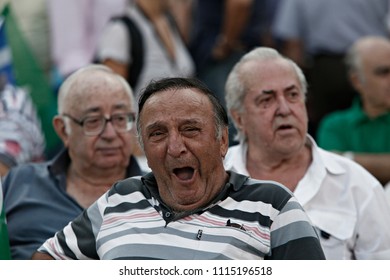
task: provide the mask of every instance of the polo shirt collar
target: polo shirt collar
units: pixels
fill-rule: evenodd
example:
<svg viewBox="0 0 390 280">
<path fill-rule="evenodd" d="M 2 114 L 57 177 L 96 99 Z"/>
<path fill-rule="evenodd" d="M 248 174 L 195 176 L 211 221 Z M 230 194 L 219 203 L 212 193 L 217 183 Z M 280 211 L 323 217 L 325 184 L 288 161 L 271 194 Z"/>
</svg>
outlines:
<svg viewBox="0 0 390 280">
<path fill-rule="evenodd" d="M 62 173 L 66 173 L 67 170 L 70 164 L 71 160 L 69 156 L 68 152 L 66 148 L 64 148 L 51 160 L 49 160 L 48 166 L 50 173 L 52 173 L 54 175 L 58 175 Z"/>
<path fill-rule="evenodd" d="M 352 121 L 356 123 L 360 123 L 365 121 L 368 120 L 368 116 L 366 114 L 363 110 L 361 101 L 359 97 L 356 97 L 353 101 L 351 107 L 351 111 L 355 117 L 354 118 Z"/>
</svg>

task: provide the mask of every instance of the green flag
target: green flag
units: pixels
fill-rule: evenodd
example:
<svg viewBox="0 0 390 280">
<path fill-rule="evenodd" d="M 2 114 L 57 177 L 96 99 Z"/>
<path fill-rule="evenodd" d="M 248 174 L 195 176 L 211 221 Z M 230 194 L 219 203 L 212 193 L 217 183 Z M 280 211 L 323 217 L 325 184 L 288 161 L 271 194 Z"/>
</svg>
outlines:
<svg viewBox="0 0 390 280">
<path fill-rule="evenodd" d="M 2 206 L 3 199 L 2 195 L 1 178 L 0 179 L 0 260 L 7 260 L 11 259 L 9 241 L 7 227 L 5 218 L 5 214 L 3 210 L 3 204 Z"/>
<path fill-rule="evenodd" d="M 46 151 L 48 155 L 59 146 L 60 141 L 52 125 L 52 119 L 56 112 L 56 96 L 42 69 L 36 60 L 28 44 L 23 36 L 15 19 L 9 4 L 7 4 L 4 8 L 1 14 L 5 21 L 6 34 L 8 43 L 11 50 L 13 71 L 15 76 L 16 84 L 19 86 L 27 88 L 30 92 L 31 97 L 37 109 L 38 114 L 40 118 L 46 142 Z"/>
<path fill-rule="evenodd" d="M 7 260 L 11 259 L 9 241 L 7 227 L 7 225 L 5 221 L 4 213 L 3 209 L 1 209 L 0 222 L 0 260 Z"/>
</svg>

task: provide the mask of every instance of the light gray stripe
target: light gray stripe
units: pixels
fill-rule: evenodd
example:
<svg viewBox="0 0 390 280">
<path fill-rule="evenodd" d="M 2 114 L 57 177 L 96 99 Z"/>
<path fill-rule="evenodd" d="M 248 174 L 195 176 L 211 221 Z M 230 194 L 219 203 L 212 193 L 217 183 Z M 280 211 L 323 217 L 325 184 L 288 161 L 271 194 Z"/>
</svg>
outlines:
<svg viewBox="0 0 390 280">
<path fill-rule="evenodd" d="M 286 212 L 291 211 L 289 210 L 302 209 L 303 212 L 303 210 L 302 206 L 295 200 L 290 199 L 286 204 L 280 211 L 279 215 Z"/>
<path fill-rule="evenodd" d="M 302 238 L 309 237 L 317 238 L 317 236 L 314 229 L 308 222 L 304 221 L 299 221 L 292 223 L 288 224 L 285 226 L 274 231 L 272 231 L 271 236 L 271 243 L 273 248 L 280 246 L 294 240 Z"/>
<path fill-rule="evenodd" d="M 133 258 L 135 259 L 150 258 L 154 259 L 185 260 L 198 259 L 196 260 L 207 259 L 213 259 L 228 260 L 229 258 L 219 253 L 212 253 L 208 252 L 189 249 L 178 247 L 150 244 L 151 245 L 139 244 L 125 244 L 127 245 L 118 246 L 114 248 L 101 257 L 102 259 L 125 258 L 129 259 Z"/>
<path fill-rule="evenodd" d="M 102 222 L 103 222 L 103 218 L 100 213 L 98 205 L 99 200 L 103 198 L 101 197 L 100 199 L 93 204 L 86 210 L 87 212 L 88 217 L 90 220 L 92 224 L 92 230 L 95 237 L 96 238 L 100 230 Z M 105 197 L 108 195 L 106 194 L 103 196 Z"/>
</svg>

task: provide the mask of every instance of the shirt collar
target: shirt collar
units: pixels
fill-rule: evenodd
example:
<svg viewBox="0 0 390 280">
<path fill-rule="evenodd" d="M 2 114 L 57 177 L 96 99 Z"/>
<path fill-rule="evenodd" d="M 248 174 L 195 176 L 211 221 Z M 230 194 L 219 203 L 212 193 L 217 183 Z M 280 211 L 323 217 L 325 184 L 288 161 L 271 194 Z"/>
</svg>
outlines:
<svg viewBox="0 0 390 280">
<path fill-rule="evenodd" d="M 314 139 L 307 133 L 307 144 L 310 147 L 312 155 L 312 162 L 309 167 L 315 170 L 325 170 L 333 174 L 341 174 L 347 171 L 334 160 L 332 156 L 328 156 L 328 152 L 325 152 L 323 149 L 319 148 Z M 246 166 L 246 156 L 248 147 L 246 143 L 241 143 L 238 145 L 230 147 L 225 162 L 225 168 L 230 169 L 236 172 L 244 175 L 249 176 Z"/>
<path fill-rule="evenodd" d="M 334 159 L 335 154 L 326 151 L 318 147 L 314 139 L 309 135 L 307 135 L 308 145 L 310 146 L 312 157 L 312 161 L 308 169 L 303 177 L 299 182 L 294 192 L 295 195 L 298 199 L 301 204 L 304 205 L 307 203 L 319 192 L 327 173 L 336 175 L 343 174 L 348 171 Z"/>
<path fill-rule="evenodd" d="M 353 122 L 358 123 L 363 122 L 368 119 L 368 117 L 362 108 L 362 104 L 360 99 L 361 98 L 357 97 L 353 100 L 351 107 L 351 110 L 353 113 L 355 117 L 354 116 Z"/>
<path fill-rule="evenodd" d="M 294 191 L 295 196 L 296 196 L 302 205 L 304 205 L 312 199 L 320 189 L 322 181 L 326 175 L 326 165 L 322 160 L 320 155 L 318 151 L 318 147 L 313 138 L 309 135 L 307 135 L 307 144 L 310 148 L 312 157 L 312 161 L 304 175 L 298 183 Z"/>
<path fill-rule="evenodd" d="M 249 173 L 246 167 L 247 152 L 248 146 L 245 142 L 241 142 L 240 144 L 229 147 L 229 149 L 224 161 L 225 168 L 244 175 L 249 177 Z"/>
<path fill-rule="evenodd" d="M 335 175 L 339 174 L 343 174 L 347 172 L 347 170 L 341 165 L 336 161 L 334 159 L 335 156 L 339 156 L 332 152 L 326 151 L 319 147 L 318 146 L 314 139 L 309 135 L 307 135 L 308 140 L 310 144 L 312 153 L 312 162 L 311 166 L 313 165 L 316 170 L 324 169 L 325 170 L 330 173 Z"/>
<path fill-rule="evenodd" d="M 63 148 L 53 159 L 49 161 L 48 166 L 50 173 L 55 174 L 53 175 L 58 175 L 62 173 L 66 173 L 67 170 L 70 164 L 71 160 L 69 156 L 68 151 L 66 148 Z"/>
</svg>

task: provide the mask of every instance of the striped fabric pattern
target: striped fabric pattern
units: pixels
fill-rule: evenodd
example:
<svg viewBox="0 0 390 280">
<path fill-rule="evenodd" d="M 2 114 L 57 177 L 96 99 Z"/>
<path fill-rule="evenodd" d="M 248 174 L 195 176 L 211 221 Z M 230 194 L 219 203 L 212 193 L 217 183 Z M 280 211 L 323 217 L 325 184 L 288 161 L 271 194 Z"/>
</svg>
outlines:
<svg viewBox="0 0 390 280">
<path fill-rule="evenodd" d="M 39 250 L 47 252 L 57 259 L 258 259 L 320 259 L 323 255 L 316 234 L 300 205 L 288 190 L 274 182 L 258 181 L 230 171 L 230 180 L 219 197 L 208 207 L 182 216 L 176 216 L 162 203 L 159 197 L 155 180 L 151 172 L 143 177 L 133 177 L 118 183 L 80 216 L 43 245 Z"/>
</svg>

